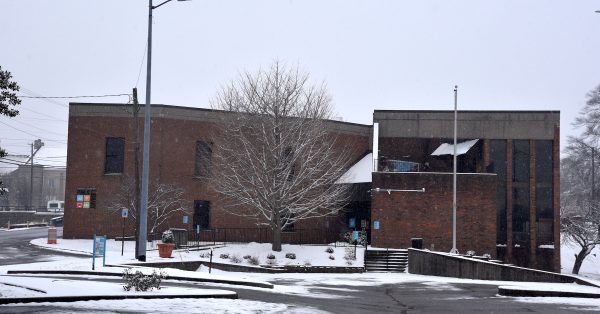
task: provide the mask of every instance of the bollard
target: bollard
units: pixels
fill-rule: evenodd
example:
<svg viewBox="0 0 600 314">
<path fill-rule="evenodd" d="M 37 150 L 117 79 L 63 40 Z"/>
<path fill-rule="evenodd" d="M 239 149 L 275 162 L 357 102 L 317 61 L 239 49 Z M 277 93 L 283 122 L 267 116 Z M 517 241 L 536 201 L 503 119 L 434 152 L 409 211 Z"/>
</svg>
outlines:
<svg viewBox="0 0 600 314">
<path fill-rule="evenodd" d="M 57 232 L 56 228 L 49 228 L 48 231 L 48 236 L 47 243 L 50 244 L 57 244 Z"/>
</svg>

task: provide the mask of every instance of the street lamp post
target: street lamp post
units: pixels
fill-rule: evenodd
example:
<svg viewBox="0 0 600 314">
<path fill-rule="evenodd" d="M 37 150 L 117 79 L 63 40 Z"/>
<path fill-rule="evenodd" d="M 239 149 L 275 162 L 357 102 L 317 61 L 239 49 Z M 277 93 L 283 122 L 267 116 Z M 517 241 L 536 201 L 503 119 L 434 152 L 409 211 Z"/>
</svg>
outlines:
<svg viewBox="0 0 600 314">
<path fill-rule="evenodd" d="M 151 65 L 152 43 L 152 11 L 157 8 L 171 1 L 167 0 L 153 7 L 153 1 L 149 0 L 148 36 L 146 88 L 146 96 L 144 110 L 144 137 L 143 154 L 142 175 L 140 205 L 140 210 L 138 220 L 138 235 L 137 244 L 138 249 L 135 255 L 139 261 L 146 261 L 146 256 L 147 231 L 148 199 L 149 164 L 150 134 L 151 123 L 150 119 L 151 115 Z M 179 1 L 189 1 L 187 0 L 176 0 Z"/>
</svg>

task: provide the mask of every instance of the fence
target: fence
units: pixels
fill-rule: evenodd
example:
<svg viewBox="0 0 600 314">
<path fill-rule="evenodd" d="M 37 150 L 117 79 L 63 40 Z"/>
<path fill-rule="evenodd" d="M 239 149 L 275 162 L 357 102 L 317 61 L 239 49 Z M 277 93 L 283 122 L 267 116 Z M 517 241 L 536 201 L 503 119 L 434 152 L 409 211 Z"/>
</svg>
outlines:
<svg viewBox="0 0 600 314">
<path fill-rule="evenodd" d="M 201 230 L 198 234 L 195 230 L 188 230 L 178 229 L 174 230 L 176 241 L 179 246 L 187 246 L 194 247 L 215 245 L 236 244 L 255 242 L 260 243 L 271 243 L 273 239 L 273 235 L 270 228 L 217 228 Z M 325 229 L 296 229 L 292 231 L 283 231 L 281 235 L 282 244 L 331 244 L 335 246 L 344 246 L 349 244 L 344 241 L 343 234 Z M 149 240 L 154 240 L 158 241 L 162 238 L 160 233 L 149 234 Z"/>
</svg>

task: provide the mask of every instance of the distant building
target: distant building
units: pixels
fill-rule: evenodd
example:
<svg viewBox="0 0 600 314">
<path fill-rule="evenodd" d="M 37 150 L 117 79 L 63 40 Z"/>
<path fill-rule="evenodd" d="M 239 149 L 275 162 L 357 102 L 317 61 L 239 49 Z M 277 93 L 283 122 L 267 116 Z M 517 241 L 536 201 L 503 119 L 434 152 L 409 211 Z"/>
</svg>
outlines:
<svg viewBox="0 0 600 314">
<path fill-rule="evenodd" d="M 550 111 L 460 111 L 458 121 L 458 214 L 457 247 L 461 253 L 471 250 L 520 265 L 556 271 L 560 270 L 559 207 L 559 113 Z M 421 238 L 424 248 L 448 252 L 452 246 L 452 157 L 453 111 L 384 111 L 378 110 L 373 113 L 375 126 L 333 121 L 328 124 L 331 130 L 351 143 L 352 157 L 356 162 L 339 184 L 354 184 L 353 197 L 346 210 L 336 216 L 301 222 L 294 226 L 295 230 L 320 230 L 324 232 L 311 232 L 310 242 L 325 243 L 336 240 L 349 230 L 365 230 L 369 243 L 375 247 L 404 248 L 410 246 L 412 238 Z M 64 238 L 89 238 L 95 233 L 113 237 L 121 235 L 121 213 L 109 207 L 110 199 L 127 175 L 133 175 L 133 155 L 132 118 L 127 105 L 70 103 Z M 167 226 L 194 230 L 199 226 L 204 230 L 229 229 L 228 240 L 238 240 L 240 231 L 255 228 L 255 221 L 224 212 L 218 195 L 201 179 L 195 176 L 196 168 L 201 161 L 196 153 L 198 145 L 212 145 L 208 135 L 224 112 L 215 110 L 157 105 L 152 110 L 150 176 L 167 183 L 174 183 L 184 188 L 190 217 L 176 216 L 168 222 Z M 135 226 L 128 220 L 125 227 L 131 235 Z M 265 241 L 265 237 L 257 235 L 256 241 Z"/>
<path fill-rule="evenodd" d="M 21 165 L 15 170 L 1 176 L 3 184 L 8 190 L 5 197 L 0 198 L 0 207 L 4 210 L 27 210 L 46 211 L 48 201 L 64 201 L 66 178 L 64 169 L 48 169 L 41 165 L 33 164 L 33 174 L 31 165 Z M 31 200 L 30 199 L 31 192 L 33 192 Z M 33 191 L 30 190 L 33 186 Z"/>
</svg>

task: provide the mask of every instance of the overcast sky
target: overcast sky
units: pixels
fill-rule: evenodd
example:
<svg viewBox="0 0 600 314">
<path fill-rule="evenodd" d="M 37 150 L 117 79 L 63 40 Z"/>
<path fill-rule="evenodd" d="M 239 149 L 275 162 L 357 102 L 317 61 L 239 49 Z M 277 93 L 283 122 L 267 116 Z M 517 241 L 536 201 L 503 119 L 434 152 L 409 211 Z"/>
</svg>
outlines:
<svg viewBox="0 0 600 314">
<path fill-rule="evenodd" d="M 260 67 L 268 67 L 275 58 L 310 72 L 314 83 L 326 82 L 339 116 L 345 121 L 370 124 L 374 109 L 422 109 L 451 110 L 453 106 L 453 86 L 459 85 L 459 109 L 480 110 L 561 110 L 561 147 L 566 143 L 566 135 L 578 134 L 570 124 L 585 102 L 585 94 L 600 83 L 600 24 L 600 1 L 505 1 L 386 1 L 268 0 L 260 1 L 195 0 L 187 2 L 174 1 L 154 10 L 152 72 L 152 103 L 206 108 L 217 89 L 245 70 L 255 71 Z M 22 88 L 21 96 L 63 96 L 127 94 L 136 86 L 142 102 L 145 94 L 145 48 L 147 39 L 148 1 L 140 0 L 52 0 L 5 0 L 0 2 L 0 66 L 10 72 Z M 43 164 L 65 165 L 69 99 L 46 100 L 23 99 L 20 116 L 12 119 L 0 116 L 0 145 L 10 153 L 28 155 L 32 141 L 40 137 L 46 144 L 38 154 Z M 80 102 L 128 102 L 128 96 L 76 100 Z"/>
</svg>

